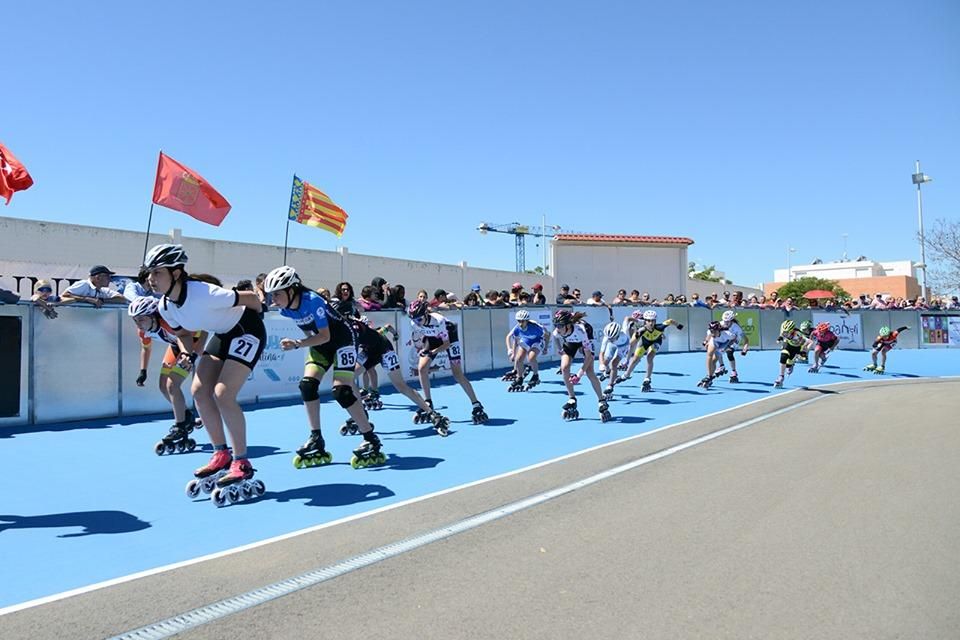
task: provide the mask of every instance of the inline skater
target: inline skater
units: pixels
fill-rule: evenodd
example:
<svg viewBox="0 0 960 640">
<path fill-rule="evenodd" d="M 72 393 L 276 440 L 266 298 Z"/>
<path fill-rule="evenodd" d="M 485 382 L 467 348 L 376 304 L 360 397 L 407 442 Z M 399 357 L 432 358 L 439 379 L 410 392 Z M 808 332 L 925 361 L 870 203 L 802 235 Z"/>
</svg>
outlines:
<svg viewBox="0 0 960 640">
<path fill-rule="evenodd" d="M 601 370 L 598 380 L 609 377 L 609 382 L 603 393 L 604 399 L 608 401 L 612 398 L 616 382 L 618 378 L 619 363 L 628 357 L 628 352 L 631 339 L 629 329 L 623 330 L 619 322 L 609 322 L 604 329 L 604 336 L 601 342 L 599 361 Z"/>
<path fill-rule="evenodd" d="M 168 324 L 162 319 L 158 310 L 159 298 L 148 296 L 141 296 L 134 299 L 128 307 L 128 313 L 138 328 L 138 336 L 141 342 L 140 371 L 136 381 L 137 386 L 144 386 L 147 376 L 147 369 L 152 349 L 152 342 L 155 338 L 168 345 L 161 364 L 158 389 L 173 409 L 175 423 L 154 449 L 157 455 L 176 452 L 193 451 L 197 444 L 189 435 L 198 424 L 191 410 L 187 408 L 185 398 L 180 387 L 191 372 L 178 364 L 180 353 L 179 341 Z M 201 355 L 207 336 L 205 331 L 198 331 L 193 335 L 195 347 L 194 357 Z"/>
<path fill-rule="evenodd" d="M 780 354 L 780 364 L 779 375 L 774 382 L 774 388 L 782 388 L 785 377 L 792 374 L 798 354 L 802 353 L 809 344 L 808 338 L 801 333 L 793 320 L 785 320 L 781 325 L 780 334 L 776 340 L 783 345 Z"/>
<path fill-rule="evenodd" d="M 730 373 L 729 382 L 734 383 L 739 383 L 739 378 L 736 366 L 735 351 L 739 347 L 741 352 L 741 356 L 745 357 L 748 353 L 749 341 L 737 319 L 735 312 L 731 310 L 727 310 L 722 314 L 721 321 L 721 329 L 732 334 L 733 340 L 726 345 L 724 352 L 730 364 Z M 715 378 L 726 374 L 727 370 L 723 363 L 722 356 L 719 356 L 719 367 L 715 373 Z"/>
<path fill-rule="evenodd" d="M 509 392 L 528 391 L 540 383 L 539 372 L 538 353 L 545 353 L 546 345 L 546 331 L 543 326 L 536 322 L 531 320 L 529 312 L 523 308 L 515 313 L 516 324 L 506 337 L 506 345 L 508 356 L 514 365 L 512 383 L 508 388 Z M 527 367 L 533 372 L 530 382 L 525 385 L 524 380 Z"/>
<path fill-rule="evenodd" d="M 212 489 L 214 503 L 218 506 L 264 494 L 265 488 L 261 480 L 252 480 L 255 470 L 247 458 L 246 421 L 236 397 L 258 361 L 266 343 L 266 331 L 260 315 L 261 303 L 255 293 L 230 290 L 201 280 L 188 274 L 185 268 L 189 257 L 179 244 L 161 244 L 152 248 L 145 257 L 144 266 L 148 271 L 148 282 L 152 290 L 162 295 L 158 307 L 161 318 L 178 338 L 180 353 L 177 362 L 184 369 L 194 368 L 192 395 L 214 446 L 214 453 L 208 464 L 195 471 L 195 478 L 187 486 L 187 494 L 194 498 L 201 489 Z M 195 336 L 199 330 L 214 334 L 199 357 Z M 229 432 L 233 446 L 233 458 L 225 442 L 224 423 Z"/>
<path fill-rule="evenodd" d="M 384 334 L 396 331 L 388 324 L 379 330 L 369 327 L 369 320 L 365 315 L 358 320 L 351 320 L 352 327 L 357 337 L 357 368 L 372 381 L 366 397 L 365 404 L 373 400 L 379 402 L 378 377 L 376 368 L 378 364 L 383 367 L 395 389 L 411 400 L 417 407 L 417 413 L 414 420 L 416 424 L 431 422 L 439 435 L 446 438 L 449 428 L 449 420 L 434 410 L 432 404 L 426 401 L 406 383 L 402 376 L 399 357 L 392 343 Z M 341 429 L 341 433 L 345 435 L 347 430 L 353 430 L 345 424 Z"/>
<path fill-rule="evenodd" d="M 281 266 L 270 271 L 264 282 L 264 291 L 271 295 L 272 305 L 278 308 L 282 316 L 293 320 L 306 336 L 301 339 L 282 338 L 279 345 L 284 351 L 306 348 L 304 374 L 299 385 L 310 428 L 310 438 L 297 451 L 292 463 L 298 468 L 318 466 L 332 462 L 332 455 L 327 452 L 321 430 L 319 390 L 320 382 L 328 369 L 333 369 L 332 398 L 350 415 L 364 441 L 355 451 L 350 464 L 355 468 L 380 465 L 387 461 L 381 450 L 381 443 L 354 391 L 353 378 L 357 362 L 356 337 L 346 318 L 336 311 L 318 294 L 304 286 L 299 276 L 291 266 Z"/>
<path fill-rule="evenodd" d="M 799 325 L 799 331 L 808 341 L 809 346 L 813 344 L 812 335 L 814 328 L 813 323 L 809 320 L 804 320 Z M 806 349 L 799 354 L 796 360 L 804 364 L 808 363 L 808 353 Z"/>
<path fill-rule="evenodd" d="M 572 313 L 568 310 L 560 309 L 555 312 L 553 321 L 554 327 L 553 338 L 561 355 L 561 369 L 568 394 L 568 400 L 563 406 L 562 416 L 566 421 L 579 418 L 576 396 L 570 374 L 570 368 L 574 357 L 579 351 L 583 351 L 585 374 L 589 379 L 598 398 L 598 409 L 602 423 L 612 419 L 607 402 L 602 393 L 599 381 L 593 367 L 594 355 L 593 330 L 589 323 L 583 320 L 585 316 L 583 312 Z"/>
<path fill-rule="evenodd" d="M 809 368 L 808 372 L 813 373 L 817 373 L 826 362 L 829 355 L 839 344 L 839 337 L 832 331 L 831 326 L 828 322 L 820 322 L 812 332 L 811 339 L 814 343 L 814 364 Z"/>
<path fill-rule="evenodd" d="M 878 335 L 872 346 L 871 355 L 872 363 L 863 368 L 864 370 L 880 375 L 884 374 L 887 357 L 887 353 L 896 346 L 898 335 L 911 327 L 907 326 L 903 326 L 892 331 L 888 326 L 884 326 L 879 329 Z M 877 365 L 878 355 L 880 356 L 880 362 L 879 366 Z"/>
<path fill-rule="evenodd" d="M 431 406 L 430 365 L 439 353 L 447 350 L 452 374 L 472 403 L 472 420 L 474 424 L 483 424 L 489 419 L 470 382 L 464 374 L 461 363 L 462 357 L 457 325 L 438 312 L 431 312 L 425 291 L 420 291 L 416 300 L 412 301 L 408 310 L 408 316 L 414 328 L 422 333 L 423 341 L 419 353 L 418 370 L 424 397 Z"/>
<path fill-rule="evenodd" d="M 712 385 L 713 380 L 717 377 L 715 373 L 717 364 L 721 357 L 719 354 L 723 352 L 728 344 L 732 343 L 733 337 L 729 332 L 725 333 L 719 321 L 710 321 L 708 325 L 706 336 L 702 344 L 706 349 L 706 376 L 699 382 L 697 386 L 708 390 Z"/>
<path fill-rule="evenodd" d="M 658 323 L 656 310 L 648 309 L 642 312 L 638 310 L 630 314 L 634 319 L 639 318 L 643 323 L 636 331 L 634 338 L 637 345 L 630 363 L 621 381 L 630 378 L 634 369 L 642 358 L 646 355 L 646 376 L 642 384 L 641 391 L 646 392 L 652 391 L 652 379 L 654 360 L 662 345 L 664 332 L 668 326 L 674 325 L 678 330 L 682 330 L 684 325 L 669 318 L 662 323 Z"/>
</svg>

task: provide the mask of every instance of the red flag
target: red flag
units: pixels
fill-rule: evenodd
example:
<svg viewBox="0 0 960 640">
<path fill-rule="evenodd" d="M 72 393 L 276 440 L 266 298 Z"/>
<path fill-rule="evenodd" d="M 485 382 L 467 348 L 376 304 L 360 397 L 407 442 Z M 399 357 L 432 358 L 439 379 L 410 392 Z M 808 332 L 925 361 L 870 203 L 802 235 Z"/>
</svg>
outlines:
<svg viewBox="0 0 960 640">
<path fill-rule="evenodd" d="M 153 198 L 154 203 L 185 213 L 201 221 L 218 227 L 231 208 L 227 200 L 196 172 L 160 152 Z"/>
<path fill-rule="evenodd" d="M 34 182 L 32 178 L 22 163 L 0 142 L 0 197 L 6 198 L 6 205 L 10 205 L 9 204 L 14 192 L 25 190 L 32 186 Z"/>
</svg>

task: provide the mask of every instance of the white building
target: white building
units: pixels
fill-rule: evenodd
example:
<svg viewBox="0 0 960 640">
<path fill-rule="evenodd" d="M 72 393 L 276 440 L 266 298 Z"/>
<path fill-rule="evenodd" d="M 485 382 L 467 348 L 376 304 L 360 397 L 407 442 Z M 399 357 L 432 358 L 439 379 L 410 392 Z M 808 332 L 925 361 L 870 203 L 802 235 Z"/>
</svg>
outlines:
<svg viewBox="0 0 960 640">
<path fill-rule="evenodd" d="M 813 277 L 834 280 L 896 276 L 919 278 L 920 271 L 915 263 L 909 260 L 882 262 L 873 261 L 865 258 L 855 261 L 842 261 L 826 263 L 818 263 L 792 266 L 788 269 L 775 269 L 774 274 L 774 282 L 783 283 L 805 277 Z"/>
</svg>

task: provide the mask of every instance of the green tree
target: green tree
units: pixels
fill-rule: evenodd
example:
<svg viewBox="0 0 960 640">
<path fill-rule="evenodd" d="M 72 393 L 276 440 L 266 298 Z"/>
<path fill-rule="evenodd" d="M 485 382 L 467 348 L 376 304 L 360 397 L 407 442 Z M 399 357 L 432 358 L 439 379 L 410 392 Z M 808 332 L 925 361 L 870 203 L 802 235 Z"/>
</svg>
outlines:
<svg viewBox="0 0 960 640">
<path fill-rule="evenodd" d="M 832 280 L 813 277 L 801 277 L 780 287 L 777 291 L 778 295 L 782 299 L 789 297 L 793 298 L 798 304 L 805 299 L 804 294 L 810 291 L 817 290 L 825 290 L 833 292 L 835 296 L 838 300 L 845 300 L 851 297 L 846 291 L 842 289 L 836 281 Z"/>
<path fill-rule="evenodd" d="M 715 265 L 708 266 L 698 272 L 696 263 L 690 262 L 688 266 L 689 270 L 689 277 L 700 280 L 714 282 L 720 282 L 721 278 L 715 274 Z"/>
</svg>

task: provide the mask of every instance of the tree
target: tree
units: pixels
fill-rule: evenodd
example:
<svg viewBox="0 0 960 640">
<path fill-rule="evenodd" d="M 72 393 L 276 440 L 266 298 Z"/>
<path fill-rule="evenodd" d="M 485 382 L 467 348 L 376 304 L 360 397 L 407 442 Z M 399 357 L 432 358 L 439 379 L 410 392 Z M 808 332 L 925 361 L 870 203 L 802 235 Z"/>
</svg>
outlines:
<svg viewBox="0 0 960 640">
<path fill-rule="evenodd" d="M 960 222 L 940 219 L 935 221 L 933 229 L 925 234 L 924 242 L 928 255 L 928 261 L 936 264 L 938 268 L 927 271 L 932 287 L 939 292 L 951 292 L 960 290 Z"/>
<path fill-rule="evenodd" d="M 713 282 L 720 282 L 722 277 L 715 275 L 715 265 L 711 265 L 697 272 L 697 265 L 691 261 L 688 266 L 689 270 L 689 277 L 695 279 Z"/>
<path fill-rule="evenodd" d="M 810 291 L 817 290 L 825 290 L 833 292 L 837 299 L 850 299 L 849 293 L 842 289 L 836 281 L 813 277 L 801 277 L 780 287 L 777 291 L 780 298 L 784 299 L 788 297 L 792 298 L 799 303 L 803 298 L 804 294 Z"/>
</svg>

